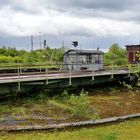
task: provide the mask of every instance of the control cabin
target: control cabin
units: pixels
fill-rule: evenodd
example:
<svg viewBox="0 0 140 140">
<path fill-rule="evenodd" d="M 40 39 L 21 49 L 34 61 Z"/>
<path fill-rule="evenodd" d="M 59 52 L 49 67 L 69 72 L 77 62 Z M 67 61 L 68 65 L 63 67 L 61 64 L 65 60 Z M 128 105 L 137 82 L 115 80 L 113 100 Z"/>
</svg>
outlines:
<svg viewBox="0 0 140 140">
<path fill-rule="evenodd" d="M 84 70 L 98 70 L 103 69 L 103 58 L 104 52 L 100 51 L 99 49 L 95 50 L 78 50 L 74 49 L 76 50 L 68 50 L 68 51 L 64 53 L 63 58 L 64 69 L 67 70 L 71 70 L 69 69 L 77 71 Z"/>
</svg>

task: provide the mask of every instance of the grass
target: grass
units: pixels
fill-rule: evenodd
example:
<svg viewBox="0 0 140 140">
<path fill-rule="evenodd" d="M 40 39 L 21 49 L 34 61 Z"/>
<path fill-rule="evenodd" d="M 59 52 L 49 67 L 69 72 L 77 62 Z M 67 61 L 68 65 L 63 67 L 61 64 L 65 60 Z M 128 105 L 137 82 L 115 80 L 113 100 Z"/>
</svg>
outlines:
<svg viewBox="0 0 140 140">
<path fill-rule="evenodd" d="M 30 118 L 30 115 L 36 113 L 42 116 L 54 119 L 53 120 L 57 123 L 79 121 L 92 118 L 93 119 L 96 115 L 96 111 L 99 115 L 99 117 L 108 117 L 124 115 L 136 113 L 139 113 L 140 107 L 140 99 L 139 92 L 134 93 L 128 92 L 129 93 L 115 91 L 117 92 L 114 94 L 110 93 L 98 94 L 88 96 L 85 92 L 81 91 L 80 95 L 74 94 L 69 94 L 65 91 L 63 94 L 52 98 L 48 98 L 45 94 L 37 94 L 39 96 L 22 99 L 12 101 L 2 102 L 0 104 L 0 120 L 3 120 L 5 116 L 3 114 L 15 116 L 15 117 L 19 115 L 28 118 L 28 114 Z M 53 132 L 40 132 L 18 133 L 12 133 L 0 132 L 0 140 L 40 140 L 125 140 L 140 140 L 140 120 L 134 120 L 132 121 L 128 121 L 118 124 L 107 126 L 102 126 L 94 128 L 82 128 L 82 129 L 60 132 L 56 130 Z M 43 124 L 47 124 L 49 122 L 38 122 Z M 39 123 L 37 122 L 31 122 L 34 124 Z M 65 118 L 67 120 L 62 120 Z M 114 93 L 114 91 L 111 89 Z M 59 121 L 60 118 L 60 122 Z"/>
<path fill-rule="evenodd" d="M 37 132 L 19 133 L 4 133 L 6 132 L 0 133 L 0 140 L 39 140 L 139 140 L 140 138 L 140 120 L 134 120 L 132 121 L 128 121 L 118 124 L 116 124 L 108 126 L 102 126 L 94 128 L 84 128 L 75 130 L 67 131 L 60 132 L 56 130 L 57 131 L 51 132 Z"/>
<path fill-rule="evenodd" d="M 65 122 L 88 120 L 92 119 L 117 116 L 139 113 L 140 107 L 140 101 L 139 90 L 138 92 L 134 92 L 124 91 L 120 92 L 116 91 L 115 95 L 109 92 L 111 91 L 100 94 L 93 93 L 87 96 L 87 93 L 83 91 L 79 94 L 73 92 L 68 94 L 66 91 L 62 93 L 64 94 L 59 94 L 59 96 L 48 97 L 48 93 L 44 93 L 36 94 L 36 96 L 30 97 L 22 97 L 22 99 L 19 98 L 13 99 L 3 102 L 0 103 L 0 120 L 4 120 L 2 119 L 7 116 L 16 118 L 32 118 L 32 116 L 37 115 L 42 117 L 46 117 L 51 118 L 57 121 L 57 118 L 68 118 Z"/>
<path fill-rule="evenodd" d="M 2 120 L 6 117 L 11 117 L 17 119 L 32 118 L 32 116 L 38 117 L 38 116 L 50 118 L 55 120 L 53 121 L 59 121 L 59 119 L 67 118 L 69 118 L 64 121 L 72 121 L 76 120 L 78 121 L 88 119 L 93 119 L 97 116 L 94 111 L 95 111 L 93 107 L 91 109 L 88 102 L 88 98 L 87 94 L 83 91 L 79 94 L 78 95 L 72 94 L 69 95 L 65 90 L 61 95 L 53 97 L 48 97 L 45 93 L 37 94 L 37 96 L 28 98 L 18 99 L 11 100 L 4 102 L 0 103 L 0 120 Z M 44 123 L 46 122 L 41 122 Z"/>
<path fill-rule="evenodd" d="M 49 100 L 48 103 L 52 105 L 67 111 L 71 113 L 73 115 L 90 119 L 94 119 L 98 116 L 97 115 L 95 112 L 94 108 L 92 106 L 92 109 L 90 108 L 87 93 L 82 90 L 80 94 L 78 95 L 75 94 L 69 95 L 68 94 L 65 90 L 64 93 L 63 92 L 61 99 L 60 97 L 58 98 L 54 98 L 54 100 Z"/>
<path fill-rule="evenodd" d="M 120 97 L 114 96 L 105 96 L 100 95 L 96 96 L 91 96 L 87 97 L 90 99 L 88 100 L 93 100 L 94 98 L 94 101 L 105 101 L 118 100 L 120 99 Z"/>
</svg>

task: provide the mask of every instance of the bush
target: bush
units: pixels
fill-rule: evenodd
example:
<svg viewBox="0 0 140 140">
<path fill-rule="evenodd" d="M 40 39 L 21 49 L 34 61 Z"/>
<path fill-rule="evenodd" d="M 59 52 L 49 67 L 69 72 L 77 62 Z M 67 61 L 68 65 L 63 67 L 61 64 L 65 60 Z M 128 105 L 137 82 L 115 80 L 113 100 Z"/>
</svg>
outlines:
<svg viewBox="0 0 140 140">
<path fill-rule="evenodd" d="M 91 109 L 89 105 L 88 96 L 86 95 L 88 95 L 86 91 L 85 93 L 83 89 L 79 95 L 74 94 L 70 95 L 69 95 L 67 91 L 64 91 L 62 95 L 60 96 L 54 97 L 53 100 L 49 100 L 49 103 L 60 108 L 65 110 L 73 114 L 74 115 L 81 117 L 81 116 L 87 118 L 92 118 L 92 119 L 98 116 L 95 116 L 95 111 L 94 109 L 94 114 L 91 115 Z"/>
<path fill-rule="evenodd" d="M 72 94 L 68 100 L 67 99 L 67 103 L 71 105 L 73 109 L 72 110 L 73 115 L 74 114 L 81 115 L 88 114 L 89 113 L 89 109 L 88 105 L 89 101 L 88 103 L 87 93 L 83 91 L 82 90 L 79 96 L 77 95 Z"/>
</svg>

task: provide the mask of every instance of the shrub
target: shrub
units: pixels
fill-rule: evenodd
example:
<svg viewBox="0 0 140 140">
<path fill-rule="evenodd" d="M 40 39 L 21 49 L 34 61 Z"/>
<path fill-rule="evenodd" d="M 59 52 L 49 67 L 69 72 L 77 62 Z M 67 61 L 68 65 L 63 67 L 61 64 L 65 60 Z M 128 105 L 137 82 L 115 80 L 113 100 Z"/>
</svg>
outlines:
<svg viewBox="0 0 140 140">
<path fill-rule="evenodd" d="M 73 110 L 72 109 L 72 113 L 79 115 L 82 115 L 90 113 L 89 112 L 88 101 L 87 97 L 87 93 L 86 93 L 83 91 L 82 90 L 79 96 L 77 95 L 72 94 L 69 99 L 68 101 L 67 99 L 67 103 L 71 106 L 72 106 Z"/>
<path fill-rule="evenodd" d="M 70 95 L 69 95 L 67 91 L 66 92 L 65 90 L 61 96 L 56 96 L 58 97 L 53 98 L 53 100 L 49 100 L 49 103 L 54 105 L 55 106 L 56 106 L 67 111 L 68 111 L 74 115 L 81 117 L 79 116 L 81 116 L 89 118 L 93 118 L 97 117 L 94 115 L 96 114 L 92 114 L 92 116 L 90 111 L 91 111 L 89 104 L 88 98 L 87 94 L 88 95 L 86 91 L 85 93 L 83 89 L 79 95 L 74 94 Z M 94 112 L 95 113 L 95 109 Z"/>
</svg>

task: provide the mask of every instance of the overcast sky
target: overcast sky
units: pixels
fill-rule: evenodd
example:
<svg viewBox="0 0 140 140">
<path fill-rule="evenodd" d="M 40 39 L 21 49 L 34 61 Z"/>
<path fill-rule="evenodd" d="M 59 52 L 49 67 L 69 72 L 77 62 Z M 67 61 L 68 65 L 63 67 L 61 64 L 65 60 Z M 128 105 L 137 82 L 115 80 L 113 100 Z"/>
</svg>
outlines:
<svg viewBox="0 0 140 140">
<path fill-rule="evenodd" d="M 5 45 L 19 48 L 30 49 L 30 36 L 34 34 L 34 48 L 39 48 L 39 31 L 41 34 L 42 40 L 46 39 L 49 46 L 54 47 L 61 47 L 63 40 L 65 45 L 71 49 L 71 41 L 75 40 L 79 41 L 79 48 L 86 49 L 94 49 L 98 47 L 103 50 L 107 50 L 112 43 L 119 43 L 123 48 L 127 44 L 138 44 L 140 39 L 140 0 L 0 0 L 0 46 Z"/>
</svg>

